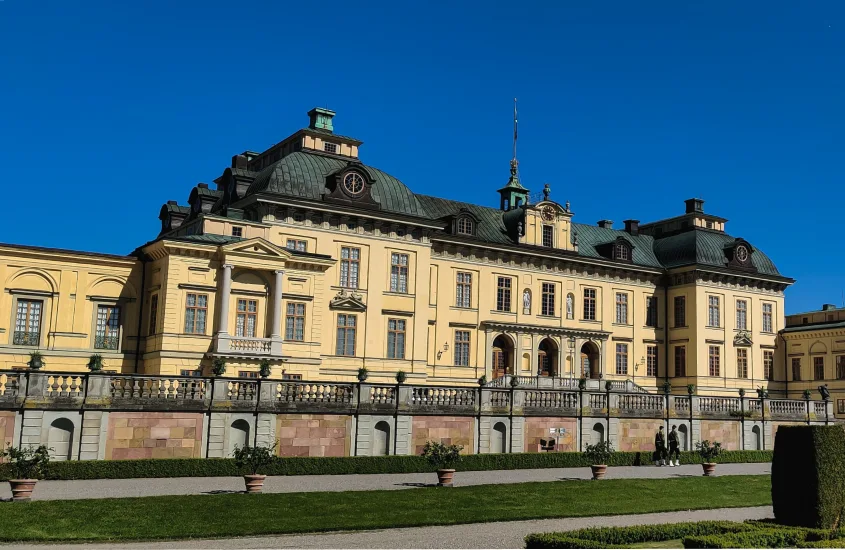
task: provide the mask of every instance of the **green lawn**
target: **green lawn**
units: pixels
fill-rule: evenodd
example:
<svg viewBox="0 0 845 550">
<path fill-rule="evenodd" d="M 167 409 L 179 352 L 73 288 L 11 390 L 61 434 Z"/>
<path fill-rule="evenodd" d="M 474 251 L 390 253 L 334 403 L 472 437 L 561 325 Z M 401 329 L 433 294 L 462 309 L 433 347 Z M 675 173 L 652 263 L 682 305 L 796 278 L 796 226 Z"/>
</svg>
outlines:
<svg viewBox="0 0 845 550">
<path fill-rule="evenodd" d="M 179 538 L 204 538 L 452 524 L 529 519 L 641 513 L 694 509 L 770 505 L 770 476 L 726 476 L 713 478 L 697 477 L 652 480 L 634 479 L 530 483 L 451 488 L 427 488 L 392 491 L 268 494 L 253 495 L 233 494 L 60 501 L 42 501 L 0 504 L 0 541 L 77 541 Z"/>
</svg>

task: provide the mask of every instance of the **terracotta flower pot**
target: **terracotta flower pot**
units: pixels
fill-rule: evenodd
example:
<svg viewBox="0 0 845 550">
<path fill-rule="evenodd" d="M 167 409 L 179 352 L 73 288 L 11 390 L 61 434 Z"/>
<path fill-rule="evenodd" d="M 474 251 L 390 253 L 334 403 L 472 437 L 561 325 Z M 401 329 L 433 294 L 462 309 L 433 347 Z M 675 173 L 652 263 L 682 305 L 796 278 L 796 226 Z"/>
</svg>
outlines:
<svg viewBox="0 0 845 550">
<path fill-rule="evenodd" d="M 597 480 L 603 479 L 605 477 L 607 469 L 607 465 L 591 465 L 590 467 L 593 475 L 592 479 Z"/>
<path fill-rule="evenodd" d="M 250 475 L 244 475 L 245 484 L 247 493 L 261 493 L 266 476 L 267 475 L 257 474 Z"/>
<path fill-rule="evenodd" d="M 37 482 L 35 479 L 21 479 L 17 480 L 9 480 L 10 485 L 14 501 L 30 501 L 32 493 Z"/>
<path fill-rule="evenodd" d="M 703 471 L 703 475 L 708 477 L 713 475 L 715 471 L 717 463 L 702 463 Z"/>
<path fill-rule="evenodd" d="M 438 481 L 438 486 L 449 487 L 453 487 L 453 477 L 456 469 L 437 469 Z"/>
</svg>

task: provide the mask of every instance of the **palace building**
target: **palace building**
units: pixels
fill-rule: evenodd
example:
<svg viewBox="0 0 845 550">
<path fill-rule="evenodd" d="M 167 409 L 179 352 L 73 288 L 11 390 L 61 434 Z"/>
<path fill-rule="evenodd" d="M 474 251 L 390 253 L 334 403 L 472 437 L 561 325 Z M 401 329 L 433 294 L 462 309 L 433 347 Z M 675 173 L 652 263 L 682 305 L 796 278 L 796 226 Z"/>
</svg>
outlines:
<svg viewBox="0 0 845 550">
<path fill-rule="evenodd" d="M 765 387 L 774 397 L 811 387 L 797 380 L 845 377 L 845 364 L 832 354 L 845 351 L 845 311 L 806 313 L 804 323 L 784 315 L 784 289 L 795 281 L 781 274 L 771 260 L 749 240 L 729 235 L 726 219 L 706 212 L 702 199 L 688 199 L 675 215 L 645 224 L 631 218 L 617 229 L 610 220 L 582 224 L 569 202 L 555 200 L 547 186 L 535 199 L 520 179 L 516 157 L 501 180 L 497 208 L 415 193 L 396 177 L 362 162 L 362 141 L 335 133 L 332 111 L 318 108 L 309 111 L 310 124 L 262 152 L 237 153 L 212 186 L 200 184 L 190 190 L 185 206 L 173 200 L 160 207 L 161 233 L 124 256 L 0 244 L 0 272 L 5 289 L 0 300 L 0 369 L 26 369 L 30 351 L 39 350 L 49 371 L 84 371 L 91 355 L 102 354 L 106 371 L 183 376 L 209 374 L 214 358 L 226 360 L 226 376 L 256 377 L 262 360 L 270 361 L 272 378 L 351 382 L 363 366 L 373 382 L 390 382 L 402 370 L 413 384 L 476 385 L 480 376 L 503 383 L 510 375 L 555 383 L 582 378 L 622 381 L 656 392 L 667 380 L 680 395 L 693 383 L 701 395 L 732 395 Z M 808 329 L 825 337 L 808 339 Z"/>
</svg>

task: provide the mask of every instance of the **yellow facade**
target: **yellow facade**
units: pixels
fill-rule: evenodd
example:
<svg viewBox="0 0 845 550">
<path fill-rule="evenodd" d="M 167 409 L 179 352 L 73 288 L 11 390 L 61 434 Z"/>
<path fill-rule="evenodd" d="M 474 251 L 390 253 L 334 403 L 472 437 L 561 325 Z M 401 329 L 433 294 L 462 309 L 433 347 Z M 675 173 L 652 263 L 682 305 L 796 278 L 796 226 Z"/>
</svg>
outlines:
<svg viewBox="0 0 845 550">
<path fill-rule="evenodd" d="M 578 224 L 570 207 L 551 200 L 548 189 L 542 200 L 529 202 L 512 162 L 511 180 L 502 191 L 502 210 L 414 195 L 393 177 L 359 163 L 359 141 L 335 135 L 312 117 L 312 125 L 262 153 L 239 154 L 217 182 L 219 189 L 194 188 L 189 208 L 171 204 L 162 207 L 162 234 L 127 257 L 6 246 L 0 248 L 0 273 L 6 286 L 0 306 L 0 358 L 5 368 L 25 368 L 30 350 L 42 350 L 48 370 L 83 370 L 91 353 L 102 353 L 107 370 L 169 375 L 207 374 L 215 357 L 226 360 L 228 376 L 256 376 L 261 360 L 269 360 L 273 377 L 287 376 L 309 380 L 351 380 L 365 366 L 374 382 L 390 382 L 400 370 L 414 383 L 475 384 L 481 375 L 493 380 L 505 374 L 541 378 L 629 380 L 653 392 L 667 380 L 678 393 L 694 383 L 702 394 L 722 394 L 762 387 L 784 392 L 787 372 L 778 333 L 784 326 L 784 288 L 793 281 L 779 275 L 762 253 L 724 233 L 726 220 L 702 213 L 701 201 L 688 202 L 685 215 L 644 225 L 628 220 L 625 231 Z M 41 303 L 37 341 L 25 340 L 31 318 L 20 318 L 19 301 Z M 687 243 L 691 232 L 723 257 L 709 263 L 695 256 L 702 243 Z M 116 343 L 99 307 L 118 307 Z M 680 251 L 691 250 L 693 261 L 674 261 Z M 676 364 L 682 346 L 685 365 Z M 771 360 L 771 378 L 763 369 Z"/>
</svg>

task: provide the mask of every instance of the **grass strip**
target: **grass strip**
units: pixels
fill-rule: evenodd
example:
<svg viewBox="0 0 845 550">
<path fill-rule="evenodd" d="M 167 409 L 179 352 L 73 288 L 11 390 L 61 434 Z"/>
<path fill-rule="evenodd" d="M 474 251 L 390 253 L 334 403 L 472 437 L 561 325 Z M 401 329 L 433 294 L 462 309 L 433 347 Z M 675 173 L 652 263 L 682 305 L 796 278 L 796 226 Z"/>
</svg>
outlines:
<svg viewBox="0 0 845 550">
<path fill-rule="evenodd" d="M 579 517 L 767 505 L 771 504 L 770 476 L 730 476 L 710 478 L 697 476 L 671 479 L 631 479 L 508 484 L 450 488 L 423 488 L 415 490 L 312 493 L 193 495 L 111 499 L 93 499 L 0 504 L 0 541 L 48 542 L 216 538 L 346 530 L 356 530 L 550 518 Z"/>
</svg>

